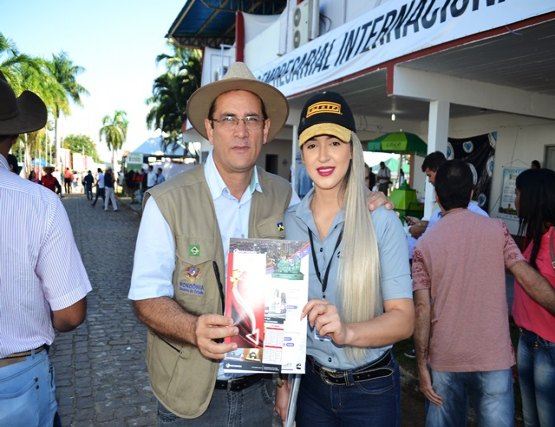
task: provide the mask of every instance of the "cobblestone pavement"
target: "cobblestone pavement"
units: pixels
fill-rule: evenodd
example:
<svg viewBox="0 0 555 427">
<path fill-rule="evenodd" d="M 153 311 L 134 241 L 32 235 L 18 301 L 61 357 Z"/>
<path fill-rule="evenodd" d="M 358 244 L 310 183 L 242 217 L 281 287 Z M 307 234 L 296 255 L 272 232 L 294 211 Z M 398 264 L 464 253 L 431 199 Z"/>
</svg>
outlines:
<svg viewBox="0 0 555 427">
<path fill-rule="evenodd" d="M 93 288 L 88 297 L 88 311 L 87 320 L 73 332 L 58 334 L 50 353 L 55 369 L 59 412 L 63 426 L 156 426 L 156 401 L 150 389 L 144 359 L 146 333 L 145 328 L 136 318 L 127 297 L 131 275 L 136 236 L 140 219 L 138 214 L 121 202 L 120 212 L 104 211 L 99 202 L 94 209 L 83 195 L 66 196 L 63 201 L 72 224 L 74 235 Z"/>
</svg>

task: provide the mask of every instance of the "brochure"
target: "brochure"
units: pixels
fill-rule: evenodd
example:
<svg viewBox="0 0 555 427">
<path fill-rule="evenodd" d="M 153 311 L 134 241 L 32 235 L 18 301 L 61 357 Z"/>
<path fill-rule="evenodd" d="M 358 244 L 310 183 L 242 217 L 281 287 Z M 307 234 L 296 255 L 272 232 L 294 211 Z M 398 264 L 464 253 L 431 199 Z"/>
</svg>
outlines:
<svg viewBox="0 0 555 427">
<path fill-rule="evenodd" d="M 228 353 L 224 359 L 224 371 L 230 373 L 285 373 L 300 374 L 305 372 L 307 318 L 301 319 L 301 312 L 308 299 L 308 272 L 310 247 L 308 242 L 264 239 L 243 239 L 231 238 L 227 263 L 226 286 L 226 315 L 231 317 L 239 328 L 239 335 L 226 338 L 226 342 L 235 342 L 238 346 L 237 350 Z"/>
</svg>

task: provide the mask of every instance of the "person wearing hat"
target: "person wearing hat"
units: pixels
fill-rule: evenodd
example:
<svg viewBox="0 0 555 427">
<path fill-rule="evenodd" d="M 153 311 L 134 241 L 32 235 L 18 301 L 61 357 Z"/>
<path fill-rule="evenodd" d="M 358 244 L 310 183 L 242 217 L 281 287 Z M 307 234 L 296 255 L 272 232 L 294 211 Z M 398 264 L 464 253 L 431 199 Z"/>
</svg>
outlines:
<svg viewBox="0 0 555 427">
<path fill-rule="evenodd" d="M 142 217 L 137 240 L 129 298 L 133 300 L 137 315 L 148 327 L 147 350 L 147 363 L 152 389 L 159 402 L 158 419 L 164 425 L 188 425 L 187 421 L 195 421 L 195 425 L 227 425 L 234 413 L 240 416 L 242 425 L 271 425 L 274 414 L 274 386 L 271 375 L 229 376 L 223 373 L 221 361 L 226 353 L 235 349 L 236 345 L 222 342 L 225 337 L 239 334 L 230 317 L 223 316 L 225 271 L 229 237 L 248 237 L 280 239 L 285 237 L 282 225 L 284 212 L 290 204 L 299 202 L 288 181 L 255 166 L 263 145 L 269 143 L 287 120 L 288 102 L 277 89 L 256 79 L 244 63 L 235 62 L 222 80 L 201 87 L 190 97 L 187 107 L 187 116 L 193 127 L 214 146 L 205 163 L 145 192 Z"/>
<path fill-rule="evenodd" d="M 354 118 L 349 106 L 340 94 L 328 91 L 313 96 L 304 104 L 298 128 L 298 139 L 304 164 L 313 182 L 313 188 L 298 206 L 288 209 L 285 219 L 286 239 L 310 241 L 312 265 L 309 280 L 309 301 L 302 311 L 309 324 L 307 339 L 307 369 L 300 383 L 295 420 L 297 427 L 350 425 L 363 426 L 400 425 L 400 381 L 399 368 L 392 352 L 392 344 L 411 336 L 414 326 L 414 309 L 406 239 L 401 223 L 395 213 L 382 207 L 369 214 L 366 204 L 365 166 L 361 142 L 357 136 Z M 282 419 L 286 417 L 289 384 L 278 388 L 276 407 Z"/>
<path fill-rule="evenodd" d="M 86 294 L 92 289 L 73 237 L 71 226 L 65 210 L 58 196 L 42 186 L 37 185 L 10 172 L 6 160 L 9 150 L 20 134 L 35 131 L 44 127 L 47 119 L 47 109 L 42 100 L 33 92 L 25 91 L 18 97 L 0 72 L 0 217 L 0 287 L 0 426 L 52 426 L 57 408 L 53 375 L 47 352 L 55 337 L 55 331 L 62 332 L 72 330 L 84 321 L 86 313 Z"/>
</svg>

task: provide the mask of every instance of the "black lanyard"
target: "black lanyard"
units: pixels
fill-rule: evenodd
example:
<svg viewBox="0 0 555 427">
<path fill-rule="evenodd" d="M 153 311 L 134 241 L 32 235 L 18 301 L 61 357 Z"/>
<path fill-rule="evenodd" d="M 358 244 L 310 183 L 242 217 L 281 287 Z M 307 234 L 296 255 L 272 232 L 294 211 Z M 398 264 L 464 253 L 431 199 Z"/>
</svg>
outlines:
<svg viewBox="0 0 555 427">
<path fill-rule="evenodd" d="M 322 280 L 320 271 L 319 269 L 318 262 L 314 248 L 313 238 L 313 234 L 307 226 L 310 242 L 313 262 L 315 269 L 316 274 L 318 279 L 321 284 L 322 288 L 322 298 L 326 298 L 325 294 L 327 287 L 329 273 L 332 262 L 336 251 L 340 244 L 342 239 L 343 229 L 341 231 L 338 237 L 333 251 L 329 261 L 326 268 L 323 280 Z"/>
</svg>

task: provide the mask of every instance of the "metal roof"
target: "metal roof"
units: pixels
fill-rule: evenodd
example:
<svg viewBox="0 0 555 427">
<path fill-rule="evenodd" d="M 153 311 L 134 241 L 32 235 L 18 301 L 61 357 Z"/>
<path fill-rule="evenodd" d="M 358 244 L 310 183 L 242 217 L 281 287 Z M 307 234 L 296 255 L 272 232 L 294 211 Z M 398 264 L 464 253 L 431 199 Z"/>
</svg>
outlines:
<svg viewBox="0 0 555 427">
<path fill-rule="evenodd" d="M 223 44 L 232 45 L 235 40 L 235 15 L 237 11 L 261 15 L 269 15 L 280 14 L 287 4 L 287 0 L 187 0 L 184 6 L 174 21 L 166 35 L 167 38 L 172 38 L 184 47 L 198 48 L 209 47 L 216 48 Z"/>
</svg>

